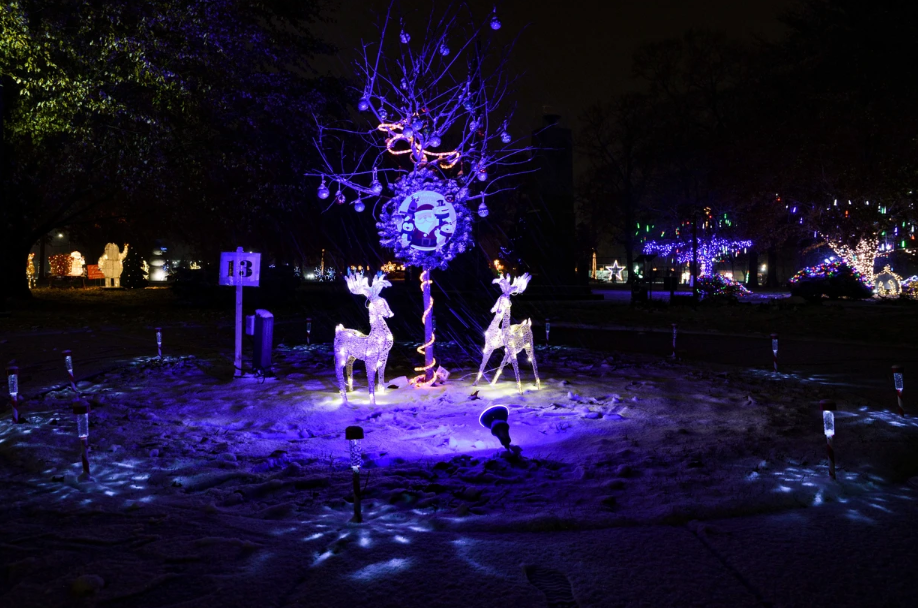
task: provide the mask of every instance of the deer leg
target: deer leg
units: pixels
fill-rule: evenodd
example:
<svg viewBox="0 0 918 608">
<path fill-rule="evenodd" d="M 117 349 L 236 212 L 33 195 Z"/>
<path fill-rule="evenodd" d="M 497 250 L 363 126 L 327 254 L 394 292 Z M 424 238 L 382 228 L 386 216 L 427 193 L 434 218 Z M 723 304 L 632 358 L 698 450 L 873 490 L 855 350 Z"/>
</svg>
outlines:
<svg viewBox="0 0 918 608">
<path fill-rule="evenodd" d="M 378 383 L 378 389 L 380 393 L 385 393 L 385 371 L 388 355 L 388 351 L 387 353 L 382 354 L 379 361 L 377 369 Z"/>
<path fill-rule="evenodd" d="M 347 405 L 348 401 L 346 392 L 345 377 L 344 373 L 346 357 L 345 355 L 337 355 L 335 363 L 336 374 L 339 386 L 340 393 L 343 400 L 343 404 Z"/>
<path fill-rule="evenodd" d="M 494 349 L 485 347 L 487 348 L 484 349 L 482 361 L 477 375 L 475 381 L 473 382 L 473 386 L 477 386 L 479 382 L 483 375 L 484 370 L 492 354 Z"/>
<path fill-rule="evenodd" d="M 511 354 L 511 361 L 514 371 L 516 379 L 517 386 L 519 394 L 522 395 L 522 389 L 519 371 L 519 367 L 517 357 L 517 352 L 512 349 L 508 349 Z"/>
<path fill-rule="evenodd" d="M 346 365 L 347 369 L 347 374 L 348 390 L 349 392 L 353 391 L 353 366 L 356 358 L 352 356 L 348 357 Z"/>
<path fill-rule="evenodd" d="M 505 347 L 505 353 L 500 364 L 498 369 L 495 374 L 490 384 L 493 386 L 496 384 L 501 374 L 503 369 L 509 360 L 510 356 L 510 352 L 509 347 Z"/>
<path fill-rule="evenodd" d="M 525 346 L 525 350 L 530 361 L 532 365 L 537 390 L 540 390 L 540 382 L 534 350 L 532 343 L 531 334 L 530 336 L 527 345 Z"/>
<path fill-rule="evenodd" d="M 368 386 L 369 387 L 370 401 L 372 406 L 376 406 L 375 393 L 375 388 L 378 360 L 374 359 L 368 359 L 366 362 L 366 367 Z"/>
</svg>

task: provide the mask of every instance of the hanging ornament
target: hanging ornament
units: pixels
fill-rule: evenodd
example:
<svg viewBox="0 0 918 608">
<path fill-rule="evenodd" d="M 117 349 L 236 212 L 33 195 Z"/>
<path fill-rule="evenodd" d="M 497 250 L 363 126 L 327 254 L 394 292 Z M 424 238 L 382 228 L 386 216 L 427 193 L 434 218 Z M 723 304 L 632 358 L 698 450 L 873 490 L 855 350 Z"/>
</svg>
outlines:
<svg viewBox="0 0 918 608">
<path fill-rule="evenodd" d="M 359 111 L 367 111 L 370 107 L 370 102 L 366 97 L 362 97 L 358 102 L 357 106 Z"/>
<path fill-rule="evenodd" d="M 488 216 L 489 212 L 488 208 L 485 202 L 481 202 L 477 210 L 479 217 L 484 218 Z"/>
<path fill-rule="evenodd" d="M 448 46 L 444 43 L 440 45 L 440 47 L 439 51 L 442 56 L 445 57 L 449 55 L 450 54 L 450 50 Z"/>
<path fill-rule="evenodd" d="M 478 169 L 477 174 L 477 179 L 480 181 L 485 181 L 488 179 L 488 175 L 487 171 L 485 167 L 482 167 Z"/>
<path fill-rule="evenodd" d="M 499 30 L 501 27 L 501 23 L 497 15 L 496 10 L 496 5 L 493 10 L 492 16 L 490 22 L 490 26 L 492 30 Z"/>
<path fill-rule="evenodd" d="M 406 90 L 408 87 L 408 83 L 406 79 L 402 78 L 400 82 L 400 86 L 401 88 Z"/>
<path fill-rule="evenodd" d="M 440 146 L 441 144 L 441 140 L 439 136 L 435 134 L 428 139 L 428 145 L 431 147 L 435 148 Z"/>
<path fill-rule="evenodd" d="M 469 125 L 469 129 L 470 131 L 474 131 L 478 129 L 479 123 L 477 116 L 470 121 Z"/>
<path fill-rule="evenodd" d="M 317 194 L 320 199 L 327 199 L 329 195 L 329 191 L 325 183 L 324 176 L 320 185 L 318 188 Z"/>
<path fill-rule="evenodd" d="M 387 119 L 388 115 L 387 110 L 386 112 L 385 108 L 380 108 L 379 112 L 378 113 L 380 119 L 384 121 Z"/>
<path fill-rule="evenodd" d="M 344 204 L 346 201 L 345 196 L 341 190 L 340 189 L 337 191 L 336 198 L 336 203 L 339 204 Z"/>
<path fill-rule="evenodd" d="M 402 135 L 406 138 L 412 138 L 414 134 L 414 129 L 410 126 L 405 126 L 402 132 Z"/>
<path fill-rule="evenodd" d="M 362 201 L 362 200 L 358 198 L 355 202 L 354 207 L 355 211 L 359 213 L 363 212 L 365 209 L 365 205 Z"/>
<path fill-rule="evenodd" d="M 370 186 L 371 191 L 376 195 L 381 194 L 383 190 L 383 186 L 379 181 L 377 175 L 377 170 L 375 167 L 373 170 L 373 175 L 372 180 Z"/>
<path fill-rule="evenodd" d="M 507 144 L 509 144 L 512 140 L 512 138 L 510 134 L 505 130 L 501 133 L 501 139 L 502 143 Z"/>
<path fill-rule="evenodd" d="M 463 102 L 462 104 L 465 110 L 472 112 L 474 109 L 474 105 L 470 99 L 466 98 Z"/>
<path fill-rule="evenodd" d="M 410 36 L 403 28 L 400 33 L 400 39 L 403 44 L 408 44 L 410 41 Z M 495 10 L 496 12 L 496 7 Z"/>
<path fill-rule="evenodd" d="M 424 124 L 424 122 L 419 118 L 417 118 L 413 121 L 412 126 L 415 131 L 419 131 L 423 128 Z"/>
</svg>

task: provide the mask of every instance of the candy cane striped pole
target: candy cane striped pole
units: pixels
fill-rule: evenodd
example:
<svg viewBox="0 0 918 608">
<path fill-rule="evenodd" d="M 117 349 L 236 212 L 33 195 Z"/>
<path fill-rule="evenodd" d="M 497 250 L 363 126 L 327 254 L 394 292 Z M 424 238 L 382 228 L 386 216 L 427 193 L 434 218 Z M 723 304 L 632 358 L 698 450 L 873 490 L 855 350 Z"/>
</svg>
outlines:
<svg viewBox="0 0 918 608">
<path fill-rule="evenodd" d="M 71 387 L 74 392 L 78 392 L 75 382 L 73 368 L 72 355 L 70 350 L 63 350 L 62 353 L 65 362 L 65 366 L 67 370 Z"/>
<path fill-rule="evenodd" d="M 160 327 L 155 328 L 158 356 L 161 362 L 163 360 L 162 349 L 162 332 Z"/>
</svg>

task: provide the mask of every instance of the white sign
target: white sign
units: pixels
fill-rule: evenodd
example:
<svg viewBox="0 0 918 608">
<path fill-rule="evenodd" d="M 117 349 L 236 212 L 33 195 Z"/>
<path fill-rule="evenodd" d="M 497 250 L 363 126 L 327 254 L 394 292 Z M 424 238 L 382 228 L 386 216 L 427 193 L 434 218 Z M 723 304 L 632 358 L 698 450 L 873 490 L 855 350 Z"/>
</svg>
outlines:
<svg viewBox="0 0 918 608">
<path fill-rule="evenodd" d="M 221 252 L 219 285 L 240 286 L 259 286 L 260 264 L 260 253 L 234 252 Z"/>
</svg>

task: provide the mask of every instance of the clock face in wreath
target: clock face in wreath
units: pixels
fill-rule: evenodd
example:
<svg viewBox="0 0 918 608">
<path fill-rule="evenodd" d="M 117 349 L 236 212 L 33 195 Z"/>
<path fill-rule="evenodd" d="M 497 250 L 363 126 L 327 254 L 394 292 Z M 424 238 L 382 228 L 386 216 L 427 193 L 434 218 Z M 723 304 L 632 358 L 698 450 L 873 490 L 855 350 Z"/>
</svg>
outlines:
<svg viewBox="0 0 918 608">
<path fill-rule="evenodd" d="M 435 251 L 444 246 L 454 235 L 457 223 L 457 217 L 454 205 L 446 200 L 444 195 L 434 191 L 422 190 L 407 196 L 398 207 L 398 215 L 403 217 L 400 227 L 400 240 L 402 245 L 421 251 Z"/>
</svg>

